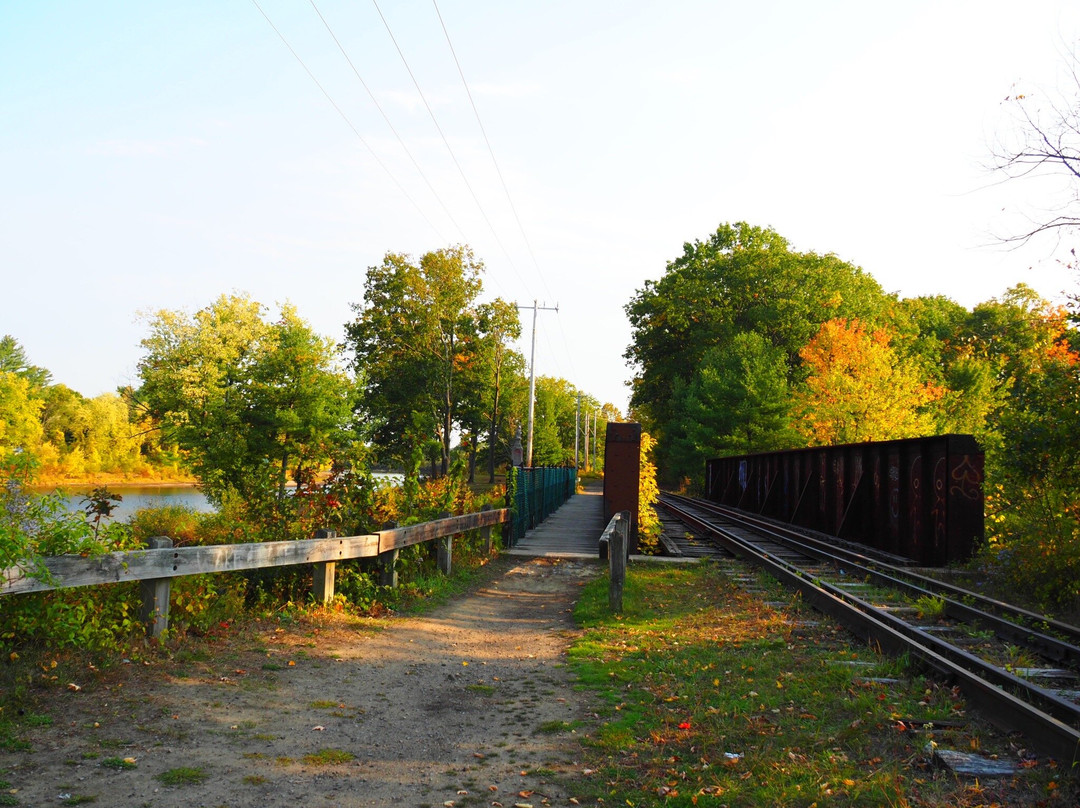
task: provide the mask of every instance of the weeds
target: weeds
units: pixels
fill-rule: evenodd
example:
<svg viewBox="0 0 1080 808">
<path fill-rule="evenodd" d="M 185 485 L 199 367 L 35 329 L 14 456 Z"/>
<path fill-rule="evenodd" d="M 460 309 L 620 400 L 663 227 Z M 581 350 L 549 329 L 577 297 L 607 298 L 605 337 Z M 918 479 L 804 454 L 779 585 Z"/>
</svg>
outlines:
<svg viewBox="0 0 1080 808">
<path fill-rule="evenodd" d="M 305 755 L 303 759 L 306 764 L 319 766 L 338 765 L 347 763 L 353 760 L 355 756 L 347 751 L 330 748 L 325 748 L 316 753 Z"/>
<path fill-rule="evenodd" d="M 177 767 L 158 774 L 154 777 L 164 785 L 171 786 L 196 785 L 204 782 L 209 778 L 209 774 L 199 767 Z"/>
<path fill-rule="evenodd" d="M 941 746 L 1009 756 L 1008 739 L 972 721 L 956 721 L 966 708 L 959 690 L 913 676 L 906 661 L 887 660 L 865 647 L 853 646 L 847 633 L 831 625 L 799 626 L 787 609 L 776 610 L 738 589 L 720 570 L 708 564 L 690 568 L 641 564 L 634 567 L 626 582 L 623 616 L 616 618 L 607 611 L 607 580 L 599 579 L 586 587 L 575 614 L 584 631 L 569 653 L 581 686 L 591 691 L 598 718 L 593 726 L 581 728 L 587 766 L 597 772 L 575 796 L 612 804 L 641 804 L 642 795 L 659 795 L 666 805 L 710 804 L 792 806 L 824 805 L 1037 804 L 1068 804 L 1074 794 L 1059 786 L 1049 765 L 1028 769 L 1022 779 L 988 785 L 974 803 L 956 778 L 934 776 L 925 749 L 928 737 Z M 893 682 L 871 681 L 887 672 L 907 677 Z"/>
</svg>

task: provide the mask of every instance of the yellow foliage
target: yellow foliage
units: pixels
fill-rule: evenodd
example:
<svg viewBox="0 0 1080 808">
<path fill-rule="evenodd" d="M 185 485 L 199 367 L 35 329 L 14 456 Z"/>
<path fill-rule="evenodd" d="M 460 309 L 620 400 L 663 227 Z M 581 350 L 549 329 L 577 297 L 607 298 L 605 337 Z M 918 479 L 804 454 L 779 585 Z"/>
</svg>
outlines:
<svg viewBox="0 0 1080 808">
<path fill-rule="evenodd" d="M 654 555 L 659 553 L 659 538 L 661 530 L 660 522 L 654 507 L 660 496 L 656 478 L 656 467 L 652 460 L 652 451 L 657 442 L 647 433 L 642 432 L 640 450 L 638 524 L 638 544 L 640 553 Z"/>
</svg>

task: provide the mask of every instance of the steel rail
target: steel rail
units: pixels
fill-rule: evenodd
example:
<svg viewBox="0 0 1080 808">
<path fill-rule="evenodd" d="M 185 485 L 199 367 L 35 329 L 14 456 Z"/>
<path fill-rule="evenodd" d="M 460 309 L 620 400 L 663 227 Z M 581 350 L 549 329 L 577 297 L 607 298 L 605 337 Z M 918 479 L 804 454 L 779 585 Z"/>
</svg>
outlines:
<svg viewBox="0 0 1080 808">
<path fill-rule="evenodd" d="M 942 596 L 947 615 L 963 621 L 978 621 L 1004 639 L 1027 645 L 1046 657 L 1060 663 L 1080 667 L 1080 646 L 1000 616 L 1002 612 L 1014 614 L 1022 610 L 950 585 L 939 587 L 925 586 L 934 580 L 845 549 L 832 546 L 770 522 L 713 504 L 686 498 L 678 498 L 683 502 L 759 531 L 806 554 L 823 560 L 834 561 L 841 557 L 848 570 L 856 571 L 884 585 L 900 589 L 916 597 Z M 1058 622 L 1063 634 L 1080 640 L 1080 632 L 1074 627 Z M 971 606 L 970 599 L 992 606 L 995 611 L 985 611 Z"/>
<path fill-rule="evenodd" d="M 780 541 L 796 545 L 801 552 L 827 559 L 842 558 L 847 566 L 890 586 L 901 588 L 916 596 L 944 596 L 947 614 L 964 621 L 979 620 L 1003 639 L 1013 640 L 1032 647 L 1044 656 L 1063 664 L 1080 665 L 1080 629 L 1049 617 L 916 573 L 843 547 L 838 547 L 762 518 L 710 502 L 672 495 L 664 495 L 665 499 L 680 501 L 766 533 Z M 1062 636 L 1055 636 L 1025 623 L 1044 626 Z M 1021 623 L 1009 618 L 1010 614 L 1025 621 Z"/>
<path fill-rule="evenodd" d="M 907 654 L 947 677 L 957 680 L 969 699 L 982 707 L 990 720 L 1007 730 L 1019 730 L 1027 736 L 1032 744 L 1061 761 L 1076 762 L 1080 753 L 1080 731 L 1002 688 L 1006 682 L 1025 692 L 1036 692 L 1042 689 L 999 669 L 995 669 L 1000 684 L 996 684 L 940 652 L 947 643 L 919 632 L 919 638 L 909 636 L 916 630 L 840 589 L 810 576 L 773 554 L 756 547 L 721 527 L 707 522 L 677 506 L 668 505 L 687 523 L 713 537 L 731 552 L 765 569 L 784 584 L 800 592 L 806 602 L 838 620 L 842 625 L 887 653 Z M 949 654 L 978 659 L 967 653 L 950 647 Z M 1047 691 L 1043 691 L 1054 700 L 1068 704 Z M 979 659 L 980 667 L 990 667 Z"/>
</svg>

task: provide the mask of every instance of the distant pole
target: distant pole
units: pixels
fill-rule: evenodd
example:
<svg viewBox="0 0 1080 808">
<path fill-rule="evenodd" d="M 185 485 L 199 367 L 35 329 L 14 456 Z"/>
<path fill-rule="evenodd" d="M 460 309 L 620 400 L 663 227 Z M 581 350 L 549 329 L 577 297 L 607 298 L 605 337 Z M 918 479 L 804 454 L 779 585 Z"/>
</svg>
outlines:
<svg viewBox="0 0 1080 808">
<path fill-rule="evenodd" d="M 554 308 L 538 306 L 536 299 L 531 306 L 517 304 L 517 309 L 526 309 L 531 308 L 533 312 L 532 334 L 530 358 L 530 373 L 527 446 L 527 454 L 525 462 L 526 467 L 532 467 L 533 453 L 534 418 L 535 396 L 535 356 L 536 324 L 537 312 L 541 310 L 558 312 L 558 304 Z"/>
<path fill-rule="evenodd" d="M 594 415 L 594 454 L 593 467 L 598 468 L 599 436 L 599 414 L 598 410 Z"/>
<path fill-rule="evenodd" d="M 575 415 L 575 470 L 580 469 L 579 456 L 580 419 L 581 403 L 581 393 L 579 392 L 577 396 L 577 405 Z"/>
<path fill-rule="evenodd" d="M 590 413 L 586 412 L 585 418 L 584 437 L 584 469 L 587 473 L 589 469 L 589 425 Z"/>
</svg>

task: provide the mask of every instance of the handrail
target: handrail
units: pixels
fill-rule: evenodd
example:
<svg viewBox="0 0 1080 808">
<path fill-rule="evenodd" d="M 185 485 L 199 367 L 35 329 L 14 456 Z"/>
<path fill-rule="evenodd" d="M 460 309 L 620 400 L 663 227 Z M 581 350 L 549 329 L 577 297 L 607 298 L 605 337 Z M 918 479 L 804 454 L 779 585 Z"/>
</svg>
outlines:
<svg viewBox="0 0 1080 808">
<path fill-rule="evenodd" d="M 414 525 L 355 536 L 122 551 L 93 556 L 65 555 L 42 559 L 42 565 L 49 574 L 37 579 L 27 567 L 19 565 L 0 571 L 0 596 L 111 583 L 312 563 L 376 557 L 381 553 L 419 543 L 501 523 L 508 520 L 510 511 L 504 508 L 439 519 Z"/>
<path fill-rule="evenodd" d="M 439 553 L 439 567 L 445 574 L 450 572 L 450 543 L 454 535 L 478 529 L 483 531 L 486 547 L 490 552 L 491 526 L 511 521 L 511 509 L 493 509 L 486 504 L 480 512 L 436 519 L 428 522 L 361 535 L 337 537 L 327 530 L 316 538 L 254 543 L 173 547 L 168 537 L 153 537 L 147 549 L 114 552 L 93 556 L 66 555 L 42 558 L 36 568 L 29 563 L 0 570 L 0 596 L 141 580 L 143 601 L 141 615 L 151 635 L 157 637 L 167 628 L 170 579 L 183 576 L 305 564 L 315 564 L 314 585 L 316 598 L 326 603 L 333 599 L 335 562 L 352 559 L 377 558 L 382 566 L 392 568 L 398 551 L 405 547 L 437 539 L 444 541 Z"/>
</svg>

